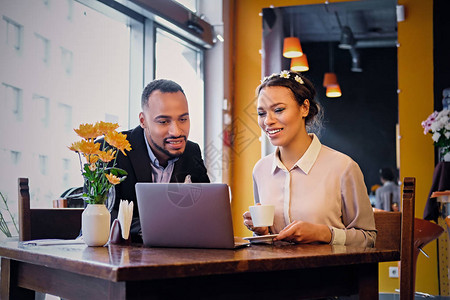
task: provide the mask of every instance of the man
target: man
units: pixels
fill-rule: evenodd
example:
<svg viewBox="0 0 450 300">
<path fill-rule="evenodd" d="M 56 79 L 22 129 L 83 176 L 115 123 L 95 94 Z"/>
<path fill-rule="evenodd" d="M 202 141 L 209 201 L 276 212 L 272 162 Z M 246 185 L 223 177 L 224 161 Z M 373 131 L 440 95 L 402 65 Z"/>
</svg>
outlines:
<svg viewBox="0 0 450 300">
<path fill-rule="evenodd" d="M 380 179 L 383 185 L 383 186 L 377 189 L 375 193 L 376 200 L 375 205 L 376 208 L 388 211 L 399 211 L 400 195 L 400 188 L 394 181 L 395 177 L 393 171 L 389 168 L 381 168 L 380 171 Z"/>
<path fill-rule="evenodd" d="M 132 149 L 126 156 L 119 152 L 117 159 L 117 167 L 126 170 L 128 174 L 126 180 L 115 186 L 115 201 L 111 215 L 113 221 L 117 216 L 120 200 L 125 199 L 134 202 L 133 220 L 130 233 L 133 241 L 141 241 L 139 217 L 135 189 L 136 182 L 210 182 L 206 168 L 203 162 L 199 145 L 188 140 L 190 128 L 190 123 L 187 99 L 181 86 L 171 80 L 161 79 L 149 83 L 145 88 L 142 94 L 141 103 L 142 111 L 139 115 L 140 126 L 125 132 Z"/>
</svg>

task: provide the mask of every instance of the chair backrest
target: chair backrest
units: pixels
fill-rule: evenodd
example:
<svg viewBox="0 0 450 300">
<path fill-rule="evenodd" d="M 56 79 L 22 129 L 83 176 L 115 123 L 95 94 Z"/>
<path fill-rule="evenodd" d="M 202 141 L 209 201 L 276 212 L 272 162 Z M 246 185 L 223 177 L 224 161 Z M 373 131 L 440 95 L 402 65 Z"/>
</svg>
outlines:
<svg viewBox="0 0 450 300">
<path fill-rule="evenodd" d="M 80 208 L 60 208 L 38 209 L 30 209 L 30 195 L 29 191 L 28 178 L 19 178 L 18 183 L 18 201 L 19 223 L 19 240 L 24 241 L 38 239 L 45 239 L 49 238 L 62 239 L 74 239 L 79 235 L 81 228 L 81 215 L 84 209 Z"/>
<path fill-rule="evenodd" d="M 414 242 L 414 216 L 415 194 L 415 178 L 411 177 L 405 177 L 404 182 L 401 212 L 393 212 L 375 211 L 375 222 L 378 233 L 375 247 L 382 249 L 394 249 L 400 251 L 400 300 L 413 299 L 414 295 Z"/>
</svg>

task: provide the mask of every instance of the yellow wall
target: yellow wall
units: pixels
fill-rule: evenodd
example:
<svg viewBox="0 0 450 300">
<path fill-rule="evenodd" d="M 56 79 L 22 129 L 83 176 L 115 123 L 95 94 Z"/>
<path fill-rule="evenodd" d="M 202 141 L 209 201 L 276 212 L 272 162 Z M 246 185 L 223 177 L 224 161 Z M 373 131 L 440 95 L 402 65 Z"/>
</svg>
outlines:
<svg viewBox="0 0 450 300">
<path fill-rule="evenodd" d="M 398 0 L 406 9 L 406 20 L 398 24 L 398 38 L 400 45 L 398 49 L 398 86 L 401 91 L 399 95 L 400 149 L 400 163 L 401 177 L 412 176 L 417 177 L 416 198 L 416 216 L 421 218 L 431 183 L 434 164 L 434 153 L 430 136 L 424 136 L 420 123 L 433 111 L 433 87 L 432 0 Z M 323 4 L 324 0 L 280 0 L 276 1 L 258 0 L 234 0 L 231 12 L 234 20 L 232 53 L 233 61 L 230 72 L 231 83 L 234 92 L 231 99 L 233 99 L 234 143 L 231 178 L 231 184 L 233 192 L 233 217 L 235 221 L 235 234 L 241 236 L 249 236 L 250 232 L 242 225 L 242 215 L 253 202 L 252 181 L 252 168 L 261 155 L 259 138 L 260 132 L 256 119 L 254 101 L 256 88 L 261 80 L 261 61 L 262 19 L 259 15 L 263 8 L 271 5 L 282 6 L 313 4 Z M 431 258 L 426 259 L 420 254 L 417 268 L 416 291 L 438 295 L 436 242 L 424 248 Z M 398 286 L 398 279 L 388 279 L 387 263 L 380 266 L 380 292 L 393 292 Z"/>
<path fill-rule="evenodd" d="M 398 40 L 400 44 L 398 51 L 398 88 L 400 89 L 399 98 L 400 150 L 400 169 L 401 177 L 416 176 L 416 204 L 415 209 L 416 217 L 422 218 L 427 197 L 431 186 L 434 167 L 434 149 L 429 135 L 424 136 L 420 124 L 433 110 L 433 22 L 433 1 L 413 0 L 404 0 L 398 2 L 406 7 L 406 21 L 398 23 Z M 430 256 L 429 260 L 420 253 L 417 267 L 416 290 L 436 295 L 438 294 L 437 256 L 436 241 L 424 248 Z"/>
</svg>

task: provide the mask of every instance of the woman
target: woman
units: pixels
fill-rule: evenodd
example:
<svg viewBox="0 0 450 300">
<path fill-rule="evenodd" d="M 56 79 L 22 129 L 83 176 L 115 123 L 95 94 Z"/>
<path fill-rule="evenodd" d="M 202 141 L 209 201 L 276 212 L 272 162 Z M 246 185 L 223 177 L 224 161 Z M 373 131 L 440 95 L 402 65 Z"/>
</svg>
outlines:
<svg viewBox="0 0 450 300">
<path fill-rule="evenodd" d="M 311 82 L 296 72 L 283 71 L 265 79 L 257 89 L 258 100 L 257 105 L 259 125 L 266 134 L 272 144 L 277 147 L 276 151 L 258 161 L 253 170 L 254 193 L 255 203 L 275 205 L 274 226 L 254 228 L 249 211 L 244 213 L 244 224 L 257 235 L 264 235 L 272 233 L 279 233 L 275 239 L 299 243 L 328 243 L 336 245 L 350 245 L 368 247 L 374 247 L 376 233 L 373 212 L 359 166 L 348 156 L 321 144 L 316 134 L 308 134 L 307 129 L 316 122 L 321 111 L 318 103 L 314 100 L 315 90 Z"/>
</svg>

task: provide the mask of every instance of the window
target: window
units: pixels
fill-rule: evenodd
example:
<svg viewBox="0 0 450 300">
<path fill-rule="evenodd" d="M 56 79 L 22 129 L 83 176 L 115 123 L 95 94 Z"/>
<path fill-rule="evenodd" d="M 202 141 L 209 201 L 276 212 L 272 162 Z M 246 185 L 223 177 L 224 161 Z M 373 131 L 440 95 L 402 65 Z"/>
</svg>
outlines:
<svg viewBox="0 0 450 300">
<path fill-rule="evenodd" d="M 20 161 L 21 157 L 21 153 L 19 151 L 15 151 L 11 150 L 10 152 L 11 156 L 11 161 L 13 164 L 14 165 L 18 165 Z"/>
<path fill-rule="evenodd" d="M 35 33 L 36 41 L 36 47 L 34 47 L 34 51 L 35 51 L 39 59 L 43 61 L 46 64 L 48 64 L 50 57 L 50 40 L 37 33 Z"/>
<path fill-rule="evenodd" d="M 23 26 L 16 22 L 4 16 L 3 15 L 3 19 L 6 23 L 6 44 L 8 45 L 17 51 L 20 51 L 22 47 Z"/>
<path fill-rule="evenodd" d="M 58 124 L 61 124 L 63 128 L 65 133 L 70 133 L 72 130 L 73 125 L 72 122 L 72 107 L 66 104 L 59 103 L 58 106 L 58 110 L 57 115 L 59 116 L 58 120 Z"/>
<path fill-rule="evenodd" d="M 62 178 L 62 182 L 64 186 L 69 186 L 70 180 L 70 174 L 71 160 L 66 158 L 62 159 L 62 174 L 63 174 Z"/>
<path fill-rule="evenodd" d="M 34 93 L 33 97 L 34 115 L 36 116 L 37 120 L 37 121 L 41 123 L 42 127 L 47 128 L 49 125 L 49 118 L 50 120 L 49 113 L 49 99 L 45 97 L 35 94 Z"/>
<path fill-rule="evenodd" d="M 4 97 L 6 104 L 6 111 L 13 115 L 15 120 L 18 121 L 22 121 L 23 108 L 22 103 L 22 90 L 16 87 L 3 83 Z"/>
<path fill-rule="evenodd" d="M 75 0 L 66 0 L 67 9 L 66 12 L 66 16 L 67 20 L 72 21 L 73 17 L 73 1 Z"/>
<path fill-rule="evenodd" d="M 61 51 L 61 65 L 64 71 L 67 75 L 70 75 L 72 73 L 73 63 L 73 52 L 63 47 L 60 47 Z"/>
<path fill-rule="evenodd" d="M 70 161 L 71 163 L 70 159 L 64 158 L 66 159 L 61 160 L 63 161 L 63 170 L 66 171 L 70 169 Z"/>
<path fill-rule="evenodd" d="M 49 174 L 48 173 L 48 156 L 44 155 L 40 155 L 38 156 L 39 162 L 39 170 L 40 174 L 45 175 Z"/>
<path fill-rule="evenodd" d="M 155 69 L 156 71 L 155 78 L 169 78 L 180 84 L 184 90 L 188 101 L 191 124 L 189 138 L 199 144 L 203 151 L 204 148 L 204 85 L 202 65 L 202 58 L 203 54 L 201 50 L 189 44 L 166 31 L 158 28 L 156 35 L 155 60 L 156 64 Z"/>
</svg>

